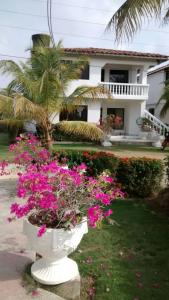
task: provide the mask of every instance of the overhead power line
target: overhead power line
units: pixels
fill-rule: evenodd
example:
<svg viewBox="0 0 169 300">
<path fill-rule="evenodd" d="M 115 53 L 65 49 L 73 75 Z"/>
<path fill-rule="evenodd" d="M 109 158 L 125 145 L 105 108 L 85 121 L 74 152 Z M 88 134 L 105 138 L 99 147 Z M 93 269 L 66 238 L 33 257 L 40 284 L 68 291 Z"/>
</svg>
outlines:
<svg viewBox="0 0 169 300">
<path fill-rule="evenodd" d="M 94 8 L 95 7 L 82 6 L 74 4 L 72 4 L 68 3 L 70 4 L 65 3 L 67 4 L 63 3 L 54 1 L 53 2 L 54 5 L 63 6 L 77 8 L 91 10 L 105 12 L 109 12 L 110 14 L 110 9 L 108 10 L 109 9 Z M 31 0 L 29 1 L 35 2 L 39 2 L 46 3 L 46 0 Z"/>
<path fill-rule="evenodd" d="M 112 39 L 99 37 L 91 36 L 82 35 L 70 33 L 66 33 L 53 31 L 53 33 L 62 36 L 67 36 L 72 37 L 70 36 L 77 38 L 89 39 L 94 40 L 92 39 L 103 41 L 108 41 L 112 43 L 113 42 Z M 5 28 L 14 29 L 25 30 L 23 31 L 37 32 L 35 33 L 40 32 L 47 33 L 48 35 L 48 31 L 46 30 L 39 29 L 35 28 L 31 28 L 18 26 L 6 25 L 0 24 L 0 27 Z M 134 42 L 133 44 L 152 46 L 152 44 L 145 43 L 139 42 Z M 168 48 L 168 46 L 166 45 L 159 45 L 155 44 L 157 45 L 155 46 Z"/>
<path fill-rule="evenodd" d="M 74 19 L 64 18 L 52 16 L 52 19 L 56 19 L 58 21 L 64 21 L 76 23 L 77 22 L 81 23 L 90 24 L 96 25 L 103 26 L 103 27 L 107 25 L 107 23 L 94 22 L 90 21 Z M 0 13 L 7 13 L 19 15 L 34 17 L 37 17 L 46 19 L 47 17 L 47 15 L 42 15 L 29 13 L 16 11 L 3 9 L 0 9 Z M 164 31 L 156 29 L 141 29 L 141 31 L 150 32 L 156 32 L 164 34 L 169 34 L 169 31 Z"/>
<path fill-rule="evenodd" d="M 55 19 L 59 21 L 77 22 L 84 23 L 93 24 L 95 25 L 106 26 L 106 23 L 93 22 L 89 21 L 75 19 L 63 18 L 52 16 L 52 19 Z M 21 15 L 25 16 L 38 17 L 43 18 L 47 18 L 47 15 L 31 14 L 33 13 L 19 12 L 17 11 L 0 9 L 0 13 L 7 13 Z"/>
<path fill-rule="evenodd" d="M 0 53 L 0 57 L 6 57 L 15 58 L 24 59 L 28 59 L 28 57 L 19 56 L 13 55 L 8 54 Z"/>
</svg>

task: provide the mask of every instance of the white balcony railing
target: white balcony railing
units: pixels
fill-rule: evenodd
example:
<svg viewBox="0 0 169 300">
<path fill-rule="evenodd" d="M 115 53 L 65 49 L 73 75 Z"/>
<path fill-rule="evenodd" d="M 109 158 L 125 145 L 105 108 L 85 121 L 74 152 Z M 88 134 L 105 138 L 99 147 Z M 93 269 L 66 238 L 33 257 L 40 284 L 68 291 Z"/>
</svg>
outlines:
<svg viewBox="0 0 169 300">
<path fill-rule="evenodd" d="M 101 82 L 100 84 L 103 88 L 104 89 L 109 91 L 112 95 L 117 97 L 118 98 L 123 98 L 124 95 L 124 98 L 139 98 L 144 99 L 148 98 L 149 85 L 140 84 L 124 83 L 115 83 L 105 82 Z"/>
</svg>

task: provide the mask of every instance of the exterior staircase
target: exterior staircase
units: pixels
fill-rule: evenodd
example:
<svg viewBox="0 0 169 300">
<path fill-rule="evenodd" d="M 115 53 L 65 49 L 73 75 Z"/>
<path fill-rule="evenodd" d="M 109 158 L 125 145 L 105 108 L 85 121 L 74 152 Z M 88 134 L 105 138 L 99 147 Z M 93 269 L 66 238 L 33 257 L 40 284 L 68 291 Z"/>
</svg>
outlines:
<svg viewBox="0 0 169 300">
<path fill-rule="evenodd" d="M 154 130 L 158 132 L 161 136 L 164 136 L 166 131 L 169 132 L 169 126 L 168 126 L 159 119 L 146 110 L 144 110 L 144 114 L 143 117 L 147 118 L 151 123 L 153 127 Z"/>
</svg>

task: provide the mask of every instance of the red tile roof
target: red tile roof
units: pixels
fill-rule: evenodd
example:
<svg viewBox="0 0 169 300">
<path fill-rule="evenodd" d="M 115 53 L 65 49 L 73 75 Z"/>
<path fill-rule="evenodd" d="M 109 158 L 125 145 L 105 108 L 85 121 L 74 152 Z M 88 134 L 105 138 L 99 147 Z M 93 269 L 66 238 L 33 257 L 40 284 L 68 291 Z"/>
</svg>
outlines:
<svg viewBox="0 0 169 300">
<path fill-rule="evenodd" d="M 152 53 L 148 53 L 131 51 L 107 49 L 99 48 L 64 48 L 64 49 L 66 53 L 75 54 L 87 55 L 104 56 L 116 56 L 129 57 L 133 57 L 149 59 L 162 60 L 164 61 L 168 59 L 168 57 L 169 56 L 160 54 Z"/>
</svg>

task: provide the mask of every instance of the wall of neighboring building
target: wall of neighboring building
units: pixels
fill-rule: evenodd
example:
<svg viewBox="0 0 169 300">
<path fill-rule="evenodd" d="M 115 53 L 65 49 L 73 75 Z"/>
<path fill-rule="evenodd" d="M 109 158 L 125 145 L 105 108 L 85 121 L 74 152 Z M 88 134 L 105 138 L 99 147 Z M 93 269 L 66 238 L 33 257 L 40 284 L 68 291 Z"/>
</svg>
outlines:
<svg viewBox="0 0 169 300">
<path fill-rule="evenodd" d="M 163 106 L 164 102 L 161 102 L 157 107 L 157 104 L 162 94 L 164 89 L 165 76 L 165 71 L 163 70 L 160 71 L 152 74 L 151 73 L 148 77 L 148 84 L 150 85 L 149 90 L 149 95 L 146 107 L 147 109 L 148 110 L 154 108 L 154 115 L 158 118 L 165 123 L 169 124 L 169 112 L 164 116 L 166 117 L 160 117 L 160 112 Z"/>
<path fill-rule="evenodd" d="M 162 71 L 154 73 L 148 76 L 148 84 L 150 85 L 149 90 L 149 97 L 147 103 L 147 107 L 150 106 L 155 106 L 159 100 L 163 91 L 165 78 L 165 73 L 163 69 Z"/>
</svg>

